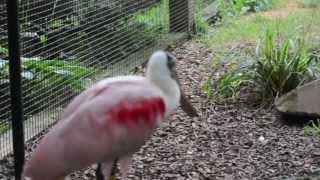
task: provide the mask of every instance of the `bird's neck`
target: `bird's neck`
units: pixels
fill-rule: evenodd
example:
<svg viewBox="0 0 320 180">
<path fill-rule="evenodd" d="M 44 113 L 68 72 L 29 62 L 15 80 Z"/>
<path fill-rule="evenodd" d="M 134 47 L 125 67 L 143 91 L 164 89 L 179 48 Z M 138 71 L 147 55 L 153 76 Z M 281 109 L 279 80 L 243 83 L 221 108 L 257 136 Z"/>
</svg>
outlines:
<svg viewBox="0 0 320 180">
<path fill-rule="evenodd" d="M 172 77 L 157 76 L 147 75 L 148 79 L 152 81 L 157 87 L 162 90 L 166 99 L 166 103 L 168 111 L 172 111 L 178 107 L 179 106 L 180 96 L 180 90 L 179 86 L 176 81 L 171 78 Z"/>
</svg>

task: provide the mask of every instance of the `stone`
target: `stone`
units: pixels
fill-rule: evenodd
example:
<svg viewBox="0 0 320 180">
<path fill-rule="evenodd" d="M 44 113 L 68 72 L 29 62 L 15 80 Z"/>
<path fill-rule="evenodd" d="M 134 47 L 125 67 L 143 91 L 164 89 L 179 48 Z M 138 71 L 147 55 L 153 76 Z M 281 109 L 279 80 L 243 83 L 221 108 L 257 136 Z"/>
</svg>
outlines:
<svg viewBox="0 0 320 180">
<path fill-rule="evenodd" d="M 317 79 L 293 90 L 282 96 L 275 101 L 275 106 L 278 112 L 283 115 L 295 116 L 300 117 L 319 118 L 320 116 L 320 79 Z"/>
</svg>

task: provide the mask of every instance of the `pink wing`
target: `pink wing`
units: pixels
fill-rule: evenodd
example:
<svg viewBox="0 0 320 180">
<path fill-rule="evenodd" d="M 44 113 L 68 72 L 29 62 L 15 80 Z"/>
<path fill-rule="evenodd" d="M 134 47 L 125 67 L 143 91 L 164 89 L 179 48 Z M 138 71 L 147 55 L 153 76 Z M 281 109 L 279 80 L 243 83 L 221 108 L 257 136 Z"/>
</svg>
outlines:
<svg viewBox="0 0 320 180">
<path fill-rule="evenodd" d="M 120 157 L 132 154 L 140 148 L 151 135 L 153 131 L 157 126 L 157 121 L 162 120 L 165 113 L 165 103 L 161 91 L 150 84 L 146 81 L 116 81 L 100 87 L 88 90 L 79 96 L 69 105 L 64 114 L 65 120 L 59 122 L 43 139 L 34 153 L 32 159 L 26 163 L 25 174 L 28 176 L 35 174 L 39 175 L 34 179 L 43 179 L 59 177 L 70 173 L 76 170 L 89 166 L 93 163 L 112 160 L 116 157 Z"/>
</svg>

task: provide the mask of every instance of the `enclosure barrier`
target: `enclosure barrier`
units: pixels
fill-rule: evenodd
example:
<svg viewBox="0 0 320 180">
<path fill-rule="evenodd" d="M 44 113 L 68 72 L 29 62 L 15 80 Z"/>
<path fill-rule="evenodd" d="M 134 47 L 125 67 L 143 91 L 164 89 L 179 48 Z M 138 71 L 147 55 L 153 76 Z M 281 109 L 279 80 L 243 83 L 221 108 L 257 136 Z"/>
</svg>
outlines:
<svg viewBox="0 0 320 180">
<path fill-rule="evenodd" d="M 145 62 L 153 51 L 157 49 L 163 49 L 182 38 L 186 38 L 193 31 L 193 0 L 187 0 L 51 0 L 0 0 L 0 160 L 9 158 L 14 152 L 15 178 L 19 179 L 25 157 L 29 158 L 32 142 L 58 120 L 64 107 L 69 103 L 71 99 L 93 83 L 104 77 L 133 73 L 135 68 Z"/>
</svg>

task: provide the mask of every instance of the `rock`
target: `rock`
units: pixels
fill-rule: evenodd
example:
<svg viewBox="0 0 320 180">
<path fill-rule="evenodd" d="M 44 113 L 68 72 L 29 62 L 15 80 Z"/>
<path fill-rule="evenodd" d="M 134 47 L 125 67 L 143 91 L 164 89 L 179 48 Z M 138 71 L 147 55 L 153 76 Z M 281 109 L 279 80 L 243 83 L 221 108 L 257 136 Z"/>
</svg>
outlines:
<svg viewBox="0 0 320 180">
<path fill-rule="evenodd" d="M 275 104 L 276 108 L 281 114 L 285 115 L 289 115 L 293 116 L 302 117 L 316 118 L 320 117 L 320 98 L 319 94 L 320 90 L 320 79 L 316 80 L 308 83 L 293 90 L 276 100 Z"/>
</svg>

